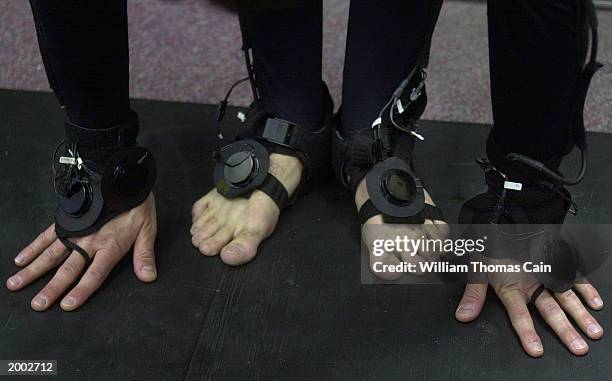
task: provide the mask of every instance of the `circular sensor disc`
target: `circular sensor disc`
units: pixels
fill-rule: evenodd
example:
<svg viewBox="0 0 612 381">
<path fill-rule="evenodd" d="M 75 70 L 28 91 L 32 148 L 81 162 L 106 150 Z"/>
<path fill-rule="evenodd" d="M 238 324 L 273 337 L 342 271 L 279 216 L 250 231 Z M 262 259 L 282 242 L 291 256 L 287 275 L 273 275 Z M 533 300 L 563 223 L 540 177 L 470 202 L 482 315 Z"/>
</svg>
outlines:
<svg viewBox="0 0 612 381">
<path fill-rule="evenodd" d="M 417 185 L 417 179 L 413 174 L 408 164 L 402 159 L 396 157 L 392 157 L 376 164 L 367 175 L 366 182 L 368 193 L 372 202 L 376 208 L 386 215 L 397 217 L 408 217 L 415 216 L 423 210 L 424 206 L 424 194 L 422 186 Z"/>
<path fill-rule="evenodd" d="M 225 180 L 235 186 L 239 186 L 249 181 L 252 176 L 252 174 L 257 172 L 257 159 L 249 152 L 244 151 L 236 153 L 229 157 L 224 168 L 224 174 Z"/>
<path fill-rule="evenodd" d="M 150 151 L 145 148 L 133 146 L 131 147 L 122 147 L 112 156 L 106 164 L 102 176 L 101 189 L 104 202 L 112 211 L 125 211 L 139 205 L 146 200 L 152 188 L 156 178 L 156 163 Z"/>
<path fill-rule="evenodd" d="M 416 183 L 413 177 L 408 173 L 399 169 L 390 169 L 384 173 L 381 181 L 381 185 L 383 192 L 388 199 L 393 203 L 400 206 L 406 206 L 412 203 L 416 196 Z"/>
<path fill-rule="evenodd" d="M 260 143 L 254 140 L 248 139 L 244 139 L 230 144 L 222 148 L 219 152 L 219 157 L 215 166 L 213 180 L 216 188 L 219 193 L 225 197 L 230 198 L 236 198 L 251 191 L 261 185 L 268 174 L 269 164 L 269 154 L 265 147 Z"/>
</svg>

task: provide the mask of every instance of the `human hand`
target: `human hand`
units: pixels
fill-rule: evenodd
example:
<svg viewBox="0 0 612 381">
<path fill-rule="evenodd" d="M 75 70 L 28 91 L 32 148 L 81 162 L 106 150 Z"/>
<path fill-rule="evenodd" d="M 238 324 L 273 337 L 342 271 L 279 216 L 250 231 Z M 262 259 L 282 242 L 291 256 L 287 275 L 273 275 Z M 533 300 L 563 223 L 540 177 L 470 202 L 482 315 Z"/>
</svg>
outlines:
<svg viewBox="0 0 612 381">
<path fill-rule="evenodd" d="M 78 284 L 62 299 L 60 305 L 63 310 L 72 311 L 83 305 L 92 294 L 99 288 L 115 266 L 133 246 L 133 262 L 135 275 L 143 282 L 153 282 L 157 276 L 154 253 L 154 245 L 157 229 L 155 202 L 152 192 L 144 203 L 133 209 L 121 214 L 107 223 L 98 231 L 88 236 L 70 239 L 84 250 L 94 259 L 83 275 L 82 273 L 86 265 L 84 258 L 76 251 L 71 251 L 57 239 L 54 223 L 43 232 L 31 243 L 19 253 L 15 259 L 16 265 L 24 268 L 7 280 L 6 287 L 12 291 L 21 290 L 51 270 L 59 266 L 58 271 L 48 284 L 32 299 L 31 306 L 35 311 L 45 311 L 80 277 Z"/>
<path fill-rule="evenodd" d="M 570 351 L 576 355 L 585 355 L 590 348 L 568 319 L 566 312 L 590 339 L 600 339 L 603 335 L 603 329 L 586 308 L 576 293 L 572 289 L 562 293 L 552 293 L 546 289 L 535 299 L 535 306 L 547 323 Z M 539 357 L 543 355 L 544 351 L 541 340 L 534 328 L 533 321 L 527 306 L 533 294 L 541 285 L 536 281 L 523 279 L 515 282 L 500 282 L 492 286 L 507 311 L 514 329 L 519 337 L 524 350 L 532 357 Z M 486 296 L 488 284 L 468 284 L 457 309 L 455 315 L 458 320 L 465 323 L 475 320 L 481 312 Z M 574 289 L 578 292 L 589 307 L 594 310 L 601 310 L 603 306 L 603 301 L 595 288 L 590 284 L 574 284 Z"/>
</svg>

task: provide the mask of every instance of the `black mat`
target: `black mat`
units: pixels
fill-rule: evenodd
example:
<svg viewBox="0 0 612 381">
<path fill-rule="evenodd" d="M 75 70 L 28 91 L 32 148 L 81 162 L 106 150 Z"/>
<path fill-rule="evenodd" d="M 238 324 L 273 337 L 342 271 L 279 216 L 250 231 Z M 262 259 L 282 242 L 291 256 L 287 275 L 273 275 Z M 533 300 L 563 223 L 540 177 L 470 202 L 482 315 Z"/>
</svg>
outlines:
<svg viewBox="0 0 612 381">
<path fill-rule="evenodd" d="M 59 359 L 59 372 L 64 378 L 113 379 L 373 379 L 515 379 L 519 378 L 564 379 L 605 379 L 612 373 L 610 333 L 598 342 L 589 342 L 592 351 L 584 358 L 573 357 L 538 317 L 534 319 L 547 353 L 537 361 L 524 354 L 500 303 L 491 294 L 480 319 L 464 326 L 452 317 L 462 290 L 457 286 L 360 286 L 358 224 L 349 195 L 330 178 L 319 181 L 317 192 L 311 192 L 282 216 L 279 228 L 250 265 L 239 268 L 227 268 L 216 258 L 202 257 L 190 244 L 190 205 L 211 187 L 213 132 L 209 125 L 215 108 L 209 106 L 148 101 L 133 102 L 143 124 L 142 142 L 154 151 L 161 176 L 155 189 L 160 231 L 156 247 L 159 277 L 153 285 L 144 285 L 134 277 L 129 259 L 120 263 L 100 291 L 80 310 L 65 314 L 56 305 L 44 314 L 31 311 L 29 301 L 51 276 L 47 276 L 18 294 L 0 290 L 0 359 Z M 5 279 L 16 270 L 13 256 L 51 221 L 55 201 L 51 193 L 50 156 L 62 134 L 62 116 L 52 95 L 0 90 L 0 245 L 2 253 L 0 276 Z M 461 202 L 483 189 L 482 177 L 472 158 L 481 156 L 487 127 L 448 123 L 422 123 L 428 142 L 419 146 L 420 156 L 437 159 L 417 164 L 432 194 L 451 221 L 456 218 Z M 612 135 L 591 134 L 591 169 L 586 180 L 573 191 L 581 211 L 571 222 L 610 223 L 612 219 L 609 197 L 612 186 Z M 605 329 L 612 330 L 612 316 L 608 309 L 595 314 Z M 599 287 L 605 301 L 612 304 L 612 286 Z M 575 159 L 567 172 L 575 173 Z"/>
</svg>

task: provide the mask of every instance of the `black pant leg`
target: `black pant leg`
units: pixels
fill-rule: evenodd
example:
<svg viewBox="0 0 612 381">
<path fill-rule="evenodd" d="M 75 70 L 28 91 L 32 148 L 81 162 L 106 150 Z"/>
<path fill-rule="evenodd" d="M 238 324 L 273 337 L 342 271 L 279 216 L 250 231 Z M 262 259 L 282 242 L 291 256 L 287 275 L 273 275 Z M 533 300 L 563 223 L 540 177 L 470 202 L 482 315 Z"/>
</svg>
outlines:
<svg viewBox="0 0 612 381">
<path fill-rule="evenodd" d="M 343 131 L 346 134 L 365 128 L 369 128 L 394 91 L 415 65 L 420 54 L 430 48 L 430 36 L 437 21 L 442 4 L 442 0 L 387 0 L 383 1 L 361 0 L 351 0 L 343 83 L 342 117 Z"/>
<path fill-rule="evenodd" d="M 129 99 L 129 66 L 127 8 L 127 0 L 30 0 L 37 30 L 39 44 L 49 81 L 60 102 L 65 108 L 71 121 L 78 125 L 89 128 L 103 128 L 117 125 L 126 121 L 129 117 L 130 110 Z"/>
<path fill-rule="evenodd" d="M 299 0 L 280 3 L 271 2 L 269 6 L 264 5 L 251 9 L 240 9 L 240 16 L 253 51 L 255 72 L 258 86 L 262 97 L 264 109 L 268 112 L 276 114 L 280 117 L 300 124 L 305 128 L 312 131 L 320 129 L 323 117 L 322 104 L 322 0 Z"/>
<path fill-rule="evenodd" d="M 488 0 L 488 8 L 491 84 L 494 125 L 490 138 L 505 154 L 514 152 L 529 156 L 543 162 L 558 162 L 566 152 L 571 132 L 572 97 L 584 63 L 588 41 L 584 21 L 585 16 L 583 4 L 584 0 Z M 489 157 L 495 156 L 489 147 Z"/>
</svg>

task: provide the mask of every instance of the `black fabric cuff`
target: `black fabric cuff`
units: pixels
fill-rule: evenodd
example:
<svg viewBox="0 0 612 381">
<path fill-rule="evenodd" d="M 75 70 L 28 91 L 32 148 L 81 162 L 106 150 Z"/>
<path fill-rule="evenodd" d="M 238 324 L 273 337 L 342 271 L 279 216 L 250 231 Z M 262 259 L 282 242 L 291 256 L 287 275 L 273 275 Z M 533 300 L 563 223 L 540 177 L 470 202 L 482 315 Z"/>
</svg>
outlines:
<svg viewBox="0 0 612 381">
<path fill-rule="evenodd" d="M 487 156 L 492 165 L 507 176 L 509 181 L 514 181 L 530 183 L 537 183 L 545 180 L 542 174 L 536 170 L 521 163 L 510 160 L 507 156 L 510 152 L 505 152 L 499 143 L 493 138 L 492 133 L 490 133 L 487 140 L 486 146 Z M 556 158 L 544 163 L 543 163 L 547 168 L 557 172 L 560 166 L 562 158 Z"/>
<path fill-rule="evenodd" d="M 131 111 L 130 117 L 125 123 L 105 129 L 92 129 L 79 126 L 69 121 L 65 121 L 65 136 L 68 143 L 75 143 L 82 147 L 101 147 L 124 146 L 132 146 L 136 144 L 136 139 L 139 133 L 139 125 L 138 116 L 135 112 Z"/>
</svg>

